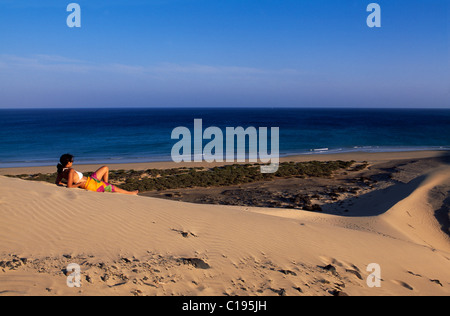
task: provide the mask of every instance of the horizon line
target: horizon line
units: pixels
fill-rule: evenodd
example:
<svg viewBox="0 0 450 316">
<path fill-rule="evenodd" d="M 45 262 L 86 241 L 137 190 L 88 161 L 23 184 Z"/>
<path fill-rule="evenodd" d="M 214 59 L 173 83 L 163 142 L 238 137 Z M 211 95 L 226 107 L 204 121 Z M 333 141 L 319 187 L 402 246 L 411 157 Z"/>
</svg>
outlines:
<svg viewBox="0 0 450 316">
<path fill-rule="evenodd" d="M 318 107 L 310 106 L 228 106 L 178 106 L 147 106 L 149 107 L 142 106 L 130 107 L 124 106 L 122 107 L 18 107 L 6 107 L 4 108 L 0 107 L 0 110 L 91 110 L 89 109 L 95 110 L 126 109 L 195 109 L 345 109 L 362 110 L 366 109 L 377 110 L 390 110 L 388 109 L 403 110 L 450 110 L 450 107 L 376 107 L 336 106 L 337 107 L 330 106 Z"/>
</svg>

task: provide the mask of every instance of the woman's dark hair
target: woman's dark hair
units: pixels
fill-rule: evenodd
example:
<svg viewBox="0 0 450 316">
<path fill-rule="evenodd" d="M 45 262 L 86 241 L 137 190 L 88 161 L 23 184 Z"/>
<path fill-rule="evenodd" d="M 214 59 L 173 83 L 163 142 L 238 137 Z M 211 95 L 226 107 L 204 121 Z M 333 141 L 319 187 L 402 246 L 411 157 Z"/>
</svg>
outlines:
<svg viewBox="0 0 450 316">
<path fill-rule="evenodd" d="M 69 162 L 73 162 L 74 156 L 70 154 L 65 154 L 60 157 L 60 162 L 57 166 L 58 174 L 62 173 L 64 168 L 66 167 Z"/>
</svg>

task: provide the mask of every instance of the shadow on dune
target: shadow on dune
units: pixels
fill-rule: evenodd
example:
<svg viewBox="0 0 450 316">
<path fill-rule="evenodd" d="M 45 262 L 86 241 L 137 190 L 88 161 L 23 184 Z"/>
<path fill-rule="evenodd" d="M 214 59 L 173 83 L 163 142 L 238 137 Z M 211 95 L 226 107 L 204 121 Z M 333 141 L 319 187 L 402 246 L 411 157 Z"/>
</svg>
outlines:
<svg viewBox="0 0 450 316">
<path fill-rule="evenodd" d="M 450 165 L 450 152 L 443 152 L 443 154 L 437 158 L 438 160 L 439 161 L 445 164 Z"/>
<path fill-rule="evenodd" d="M 448 191 L 446 195 L 447 197 L 443 202 L 441 208 L 436 210 L 435 212 L 435 216 L 441 226 L 441 230 L 445 233 L 450 236 L 450 191 Z"/>
<path fill-rule="evenodd" d="M 398 182 L 387 188 L 374 191 L 361 196 L 343 200 L 347 210 L 344 214 L 338 214 L 340 215 L 350 217 L 358 217 L 377 216 L 386 212 L 398 203 L 412 194 L 423 182 L 426 178 L 426 176 L 422 175 L 405 184 L 405 183 Z M 328 213 L 327 209 L 332 209 L 334 203 L 323 206 L 324 213 L 335 214 L 335 212 L 329 211 Z"/>
<path fill-rule="evenodd" d="M 441 207 L 435 211 L 435 216 L 441 226 L 441 230 L 445 233 L 450 236 L 450 191 L 446 191 L 446 197 L 443 201 Z M 445 164 L 450 165 L 450 152 L 444 152 L 439 158 L 438 156 L 439 161 Z"/>
<path fill-rule="evenodd" d="M 346 211 L 340 215 L 350 217 L 378 216 L 386 212 L 398 203 L 412 194 L 415 190 L 419 188 L 428 175 L 424 174 L 413 179 L 407 183 L 397 182 L 387 188 L 374 191 L 358 197 L 353 197 L 343 201 L 343 204 L 346 205 Z M 445 200 L 442 205 L 442 209 L 436 210 L 435 216 L 442 226 L 442 230 L 449 234 L 450 222 L 450 190 Z M 445 152 L 434 158 L 430 158 L 430 163 L 433 161 L 442 164 L 450 165 L 450 152 Z M 332 203 L 323 205 L 324 213 L 332 214 L 336 214 L 336 204 Z M 377 175 L 380 181 L 387 178 L 394 170 L 392 167 L 385 169 L 386 174 Z"/>
</svg>

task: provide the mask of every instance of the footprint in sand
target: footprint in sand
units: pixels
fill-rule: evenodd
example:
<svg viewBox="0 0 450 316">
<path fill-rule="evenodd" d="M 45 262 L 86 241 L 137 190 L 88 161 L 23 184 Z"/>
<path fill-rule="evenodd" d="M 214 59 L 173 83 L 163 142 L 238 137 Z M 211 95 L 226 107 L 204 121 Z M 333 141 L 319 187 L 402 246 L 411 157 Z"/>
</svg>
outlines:
<svg viewBox="0 0 450 316">
<path fill-rule="evenodd" d="M 197 269 L 210 269 L 211 267 L 210 265 L 201 259 L 197 258 L 180 258 L 179 261 L 180 262 L 187 265 L 191 265 Z"/>
<path fill-rule="evenodd" d="M 352 274 L 360 280 L 363 280 L 363 278 L 360 273 L 360 272 L 355 269 L 356 270 L 350 269 L 346 269 L 346 272 Z"/>
<path fill-rule="evenodd" d="M 198 236 L 191 232 L 187 232 L 182 230 L 172 229 L 172 231 L 176 232 L 182 235 L 182 237 L 186 238 L 191 237 L 198 237 Z"/>
<path fill-rule="evenodd" d="M 430 282 L 434 283 L 442 287 L 444 286 L 442 284 L 439 280 L 435 279 L 437 280 L 430 279 Z"/>
<path fill-rule="evenodd" d="M 438 285 L 442 287 L 443 287 L 442 283 L 437 279 L 429 279 L 429 281 Z M 418 274 L 415 273 L 411 271 L 406 271 L 410 274 L 417 277 L 422 277 L 422 275 Z"/>
<path fill-rule="evenodd" d="M 406 272 L 414 276 L 419 277 L 423 277 L 419 274 L 417 274 L 411 271 L 408 271 Z"/>
<path fill-rule="evenodd" d="M 335 265 L 341 267 L 345 266 L 344 265 L 343 263 L 334 258 L 323 256 L 319 256 L 319 257 L 326 265 L 330 264 Z"/>
<path fill-rule="evenodd" d="M 398 280 L 393 280 L 392 282 L 395 284 L 399 285 L 411 291 L 413 291 L 414 290 L 412 286 L 411 286 L 405 282 Z"/>
</svg>

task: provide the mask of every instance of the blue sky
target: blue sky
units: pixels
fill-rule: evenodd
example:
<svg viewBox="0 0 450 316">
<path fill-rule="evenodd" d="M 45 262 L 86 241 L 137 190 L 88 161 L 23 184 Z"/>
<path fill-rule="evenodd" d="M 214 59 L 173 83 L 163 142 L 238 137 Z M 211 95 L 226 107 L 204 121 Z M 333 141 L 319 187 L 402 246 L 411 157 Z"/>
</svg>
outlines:
<svg viewBox="0 0 450 316">
<path fill-rule="evenodd" d="M 450 107 L 449 16 L 448 0 L 403 0 L 375 1 L 381 6 L 382 28 L 372 29 L 366 25 L 366 6 L 373 1 L 358 0 L 75 0 L 0 0 L 0 108 L 63 107 L 180 107 L 188 106 L 255 107 Z M 74 1 L 81 6 L 81 29 L 68 29 L 66 6 Z"/>
</svg>

